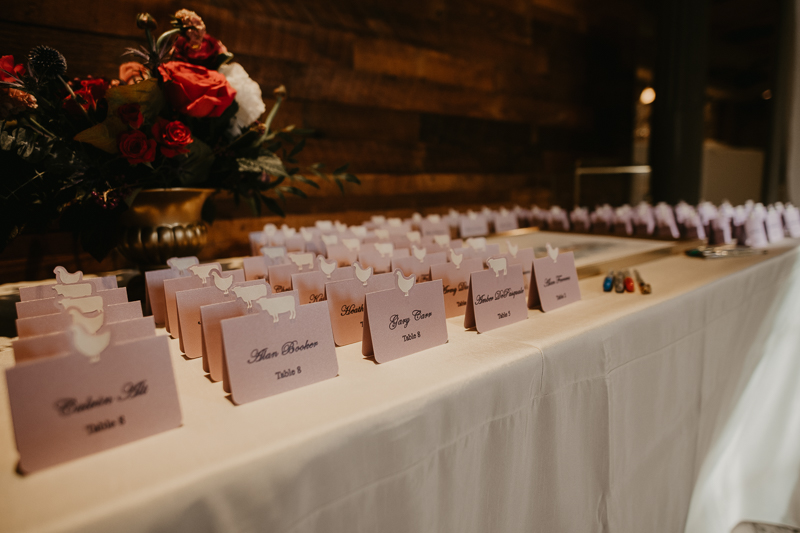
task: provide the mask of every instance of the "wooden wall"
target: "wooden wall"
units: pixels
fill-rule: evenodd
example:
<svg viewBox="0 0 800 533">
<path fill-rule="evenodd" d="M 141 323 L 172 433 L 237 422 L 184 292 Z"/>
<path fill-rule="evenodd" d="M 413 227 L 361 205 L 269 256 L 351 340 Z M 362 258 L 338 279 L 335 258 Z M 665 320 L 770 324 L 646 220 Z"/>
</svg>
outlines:
<svg viewBox="0 0 800 533">
<path fill-rule="evenodd" d="M 210 33 L 221 39 L 266 93 L 283 83 L 290 94 L 278 122 L 312 128 L 319 133 L 304 151 L 304 162 L 326 161 L 332 168 L 348 161 L 363 183 L 341 196 L 334 187 L 326 187 L 307 201 L 291 201 L 287 207 L 296 222 L 325 214 L 352 221 L 371 212 L 433 211 L 442 206 L 464 207 L 486 204 L 569 204 L 575 160 L 584 156 L 627 163 L 630 154 L 633 119 L 634 54 L 637 13 L 635 0 L 610 0 L 599 6 L 585 0 L 318 0 L 204 0 L 189 2 L 154 0 L 83 0 L 78 3 L 55 0 L 31 0 L 9 3 L 0 12 L 0 52 L 21 58 L 37 43 L 58 48 L 68 59 L 70 76 L 101 75 L 116 77 L 123 49 L 144 39 L 133 20 L 137 12 L 151 12 L 166 30 L 170 14 L 185 6 L 201 14 Z M 221 201 L 220 211 L 223 229 L 259 227 L 264 220 L 236 220 L 244 213 Z"/>
</svg>

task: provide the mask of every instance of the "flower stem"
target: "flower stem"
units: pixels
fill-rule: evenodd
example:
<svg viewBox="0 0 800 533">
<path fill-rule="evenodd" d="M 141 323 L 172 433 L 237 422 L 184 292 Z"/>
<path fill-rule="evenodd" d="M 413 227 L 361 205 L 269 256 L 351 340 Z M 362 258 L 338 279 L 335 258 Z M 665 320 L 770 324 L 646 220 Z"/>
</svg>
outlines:
<svg viewBox="0 0 800 533">
<path fill-rule="evenodd" d="M 58 75 L 58 78 L 70 93 L 72 99 L 75 100 L 79 107 L 82 111 L 86 118 L 93 124 L 95 123 L 89 115 L 87 111 L 79 101 L 77 96 L 67 82 L 63 78 L 61 75 Z"/>
</svg>

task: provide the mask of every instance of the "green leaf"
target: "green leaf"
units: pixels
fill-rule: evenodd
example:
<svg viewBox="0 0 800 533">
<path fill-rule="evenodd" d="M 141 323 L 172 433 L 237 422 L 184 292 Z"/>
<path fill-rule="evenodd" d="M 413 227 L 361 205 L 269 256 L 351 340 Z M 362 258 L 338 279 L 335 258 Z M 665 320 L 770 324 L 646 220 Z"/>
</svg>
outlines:
<svg viewBox="0 0 800 533">
<path fill-rule="evenodd" d="M 189 147 L 190 151 L 185 160 L 180 166 L 179 177 L 181 184 L 185 186 L 199 185 L 203 184 L 207 181 L 210 168 L 214 162 L 215 157 L 212 151 L 208 145 L 196 137 Z"/>
<path fill-rule="evenodd" d="M 337 178 L 337 179 L 334 180 L 336 184 L 340 190 L 340 192 L 344 195 L 345 192 L 344 187 L 341 180 Z"/>
<path fill-rule="evenodd" d="M 269 210 L 282 217 L 285 217 L 285 213 L 279 204 L 272 198 L 262 195 L 260 197 L 263 202 Z"/>
<path fill-rule="evenodd" d="M 288 155 L 287 158 L 290 159 L 297 155 L 300 151 L 302 151 L 305 146 L 306 142 L 306 138 L 302 138 L 293 148 Z"/>
<path fill-rule="evenodd" d="M 285 186 L 280 188 L 281 191 L 284 192 L 292 194 L 303 198 L 307 198 L 307 194 L 305 192 L 298 188 L 293 186 Z"/>
<path fill-rule="evenodd" d="M 360 185 L 361 183 L 359 179 L 355 176 L 355 175 L 347 173 L 349 174 L 345 174 L 344 178 L 346 181 Z"/>
<path fill-rule="evenodd" d="M 314 181 L 304 176 L 297 174 L 295 174 L 290 177 L 294 180 L 299 181 L 303 183 L 318 189 L 320 188 L 320 185 Z"/>
<path fill-rule="evenodd" d="M 345 173 L 348 167 L 349 167 L 349 163 L 347 163 L 333 171 L 333 174 L 340 174 Z"/>
<path fill-rule="evenodd" d="M 273 154 L 264 154 L 254 159 L 248 158 L 237 158 L 238 170 L 242 172 L 254 172 L 258 173 L 265 172 L 270 175 L 279 177 L 288 175 L 280 158 Z"/>
</svg>

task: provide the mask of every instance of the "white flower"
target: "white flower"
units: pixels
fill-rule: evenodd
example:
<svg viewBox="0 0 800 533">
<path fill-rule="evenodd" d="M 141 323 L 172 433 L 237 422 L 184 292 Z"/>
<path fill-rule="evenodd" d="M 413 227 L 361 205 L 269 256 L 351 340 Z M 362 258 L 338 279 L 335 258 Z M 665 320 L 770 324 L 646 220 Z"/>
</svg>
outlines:
<svg viewBox="0 0 800 533">
<path fill-rule="evenodd" d="M 229 131 L 234 137 L 240 135 L 243 129 L 253 123 L 267 110 L 262 98 L 262 93 L 258 83 L 252 80 L 240 64 L 233 62 L 219 67 L 219 72 L 225 76 L 230 84 L 236 91 L 235 100 L 240 107 L 232 120 Z"/>
</svg>

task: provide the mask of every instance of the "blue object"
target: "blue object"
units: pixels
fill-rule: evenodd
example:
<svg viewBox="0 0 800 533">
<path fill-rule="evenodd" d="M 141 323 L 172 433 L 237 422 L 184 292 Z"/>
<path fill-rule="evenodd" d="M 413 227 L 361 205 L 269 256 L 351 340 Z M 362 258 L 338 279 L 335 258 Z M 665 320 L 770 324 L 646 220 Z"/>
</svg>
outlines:
<svg viewBox="0 0 800 533">
<path fill-rule="evenodd" d="M 603 288 L 604 292 L 611 292 L 614 282 L 614 274 L 612 270 L 604 280 L 603 284 Z"/>
</svg>

